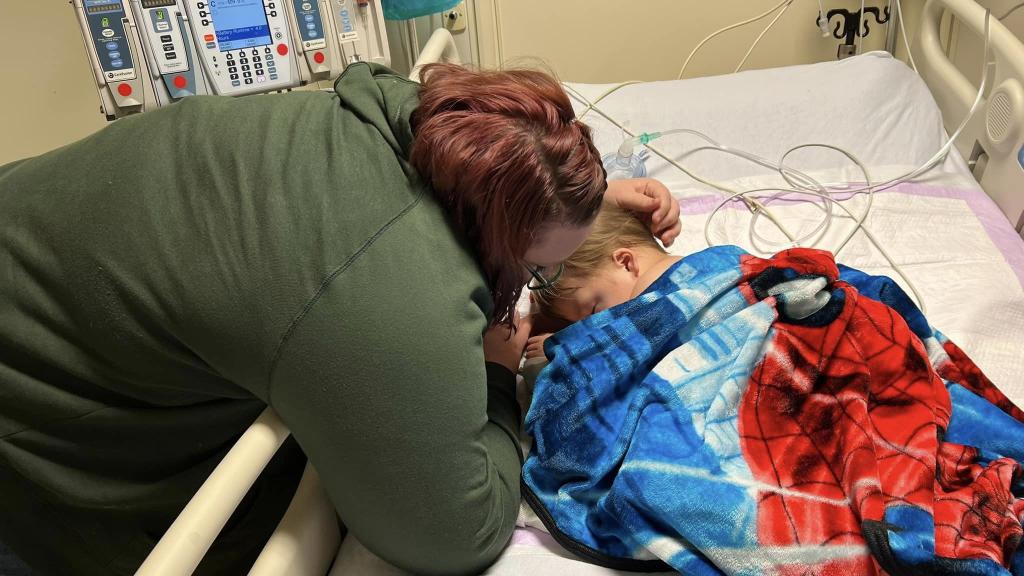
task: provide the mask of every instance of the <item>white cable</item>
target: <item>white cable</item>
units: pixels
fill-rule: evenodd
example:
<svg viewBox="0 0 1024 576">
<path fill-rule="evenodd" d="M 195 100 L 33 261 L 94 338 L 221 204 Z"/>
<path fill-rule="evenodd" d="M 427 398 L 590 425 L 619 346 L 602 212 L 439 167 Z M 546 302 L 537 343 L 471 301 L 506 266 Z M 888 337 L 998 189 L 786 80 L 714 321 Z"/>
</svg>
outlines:
<svg viewBox="0 0 1024 576">
<path fill-rule="evenodd" d="M 700 177 L 690 171 L 669 156 L 650 144 L 646 147 L 684 173 L 697 181 L 730 194 L 709 215 L 705 223 L 705 240 L 709 245 L 713 245 L 709 235 L 710 224 L 716 214 L 729 202 L 735 199 L 743 200 L 754 215 L 748 233 L 752 249 L 757 250 L 755 225 L 757 217 L 762 214 L 770 220 L 792 242 L 792 246 L 798 245 L 793 237 L 771 211 L 756 199 L 748 197 L 756 192 L 769 191 L 780 192 L 779 188 L 738 191 Z M 864 224 L 871 207 L 870 196 L 868 205 L 861 217 L 856 217 L 844 206 L 833 199 L 826 193 L 816 192 L 803 189 L 780 189 L 785 192 L 816 196 L 830 205 L 837 205 L 855 220 L 855 225 L 833 254 L 838 254 L 858 230 L 862 230 L 896 272 L 901 276 L 910 288 L 920 308 L 925 311 L 926 307 L 915 285 L 888 254 L 877 239 Z M 570 86 L 564 85 L 570 95 L 588 106 L 588 110 L 592 110 L 625 132 L 635 137 L 633 133 L 598 107 L 595 102 L 590 102 L 581 94 Z M 759 157 L 720 145 L 711 138 L 695 130 L 681 129 L 676 132 L 687 132 L 698 136 L 711 144 L 710 148 L 739 156 L 749 156 L 760 160 L 754 160 L 761 165 L 763 159 Z M 803 174 L 781 164 L 775 165 L 788 183 L 792 180 L 787 174 Z M 822 145 L 842 152 L 862 168 L 866 179 L 870 178 L 864 165 L 851 154 L 836 147 Z M 804 145 L 787 151 L 786 156 L 796 149 L 815 145 Z M 826 227 L 816 239 L 815 245 L 828 229 Z M 860 191 L 850 190 L 851 197 Z M 610 92 L 622 87 L 621 85 L 613 88 Z"/>
<path fill-rule="evenodd" d="M 859 16 L 858 30 L 856 35 L 857 43 L 857 54 L 863 54 L 863 30 L 865 18 L 865 0 L 861 0 Z"/>
<path fill-rule="evenodd" d="M 612 87 L 604 92 L 591 102 L 587 102 L 587 106 L 581 112 L 577 113 L 577 119 L 580 120 L 590 112 L 594 107 L 598 103 L 615 92 L 624 87 L 631 85 L 642 83 L 644 81 L 633 80 L 622 82 Z M 571 88 L 566 85 L 563 86 L 566 88 Z"/>
<path fill-rule="evenodd" d="M 927 312 L 925 303 L 916 286 L 909 278 L 886 250 L 881 243 L 864 223 L 867 216 L 868 209 L 859 217 L 855 215 L 841 203 L 836 201 L 825 194 L 806 190 L 794 189 L 782 189 L 786 192 L 814 196 L 828 200 L 834 205 L 839 207 L 855 220 L 855 225 L 852 232 L 862 231 L 879 251 L 893 269 L 907 284 L 911 291 L 918 306 L 922 312 Z M 710 223 L 714 216 L 729 202 L 744 195 L 770 191 L 779 191 L 779 188 L 760 188 L 762 189 L 749 190 L 738 192 L 722 201 L 712 212 L 706 220 L 704 232 L 706 242 L 710 245 L 714 245 L 710 238 Z M 832 255 L 837 256 L 840 250 L 835 250 Z"/>
<path fill-rule="evenodd" d="M 927 161 L 916 169 L 903 175 L 891 179 L 874 187 L 875 191 L 886 189 L 913 179 L 930 170 L 945 159 L 956 140 L 965 128 L 980 106 L 983 100 L 983 96 L 988 84 L 988 66 L 990 51 L 990 11 L 986 9 L 984 28 L 984 40 L 982 78 L 976 97 L 960 125 L 937 152 Z M 816 144 L 798 146 L 784 154 L 780 165 L 784 166 L 785 158 L 791 151 Z M 847 190 L 847 192 L 857 192 L 867 190 L 866 188 Z"/>
<path fill-rule="evenodd" d="M 745 54 L 733 72 L 739 72 L 757 45 L 766 34 L 785 13 L 793 3 L 795 0 L 788 0 L 781 10 L 769 23 L 761 32 L 750 46 Z"/>
<path fill-rule="evenodd" d="M 900 30 L 903 41 L 907 54 L 908 60 L 913 70 L 917 73 L 917 68 L 912 53 L 909 41 L 906 33 L 905 24 L 903 17 L 902 5 L 900 0 L 894 0 L 896 9 L 897 23 Z"/>
<path fill-rule="evenodd" d="M 492 19 L 495 35 L 495 47 L 497 64 L 497 68 L 504 68 L 504 55 L 503 36 L 501 27 L 500 0 L 493 0 L 492 5 Z"/>
<path fill-rule="evenodd" d="M 703 178 L 693 173 L 656 147 L 648 144 L 647 148 L 667 162 L 691 178 L 710 187 L 730 194 L 736 191 L 723 185 Z M 592 103 L 584 96 L 569 85 L 563 84 L 564 88 L 575 98 L 582 103 L 588 106 L 588 110 L 593 110 L 618 128 L 632 137 L 636 137 L 636 134 L 596 106 L 596 102 Z M 783 232 L 789 239 L 793 240 L 793 236 L 781 222 L 764 206 L 755 199 L 743 197 L 741 198 L 752 212 L 763 211 L 765 216 Z"/>
<path fill-rule="evenodd" d="M 697 44 L 687 57 L 677 76 L 677 79 L 682 79 L 686 69 L 694 56 L 704 44 L 720 34 L 728 31 L 760 20 L 768 16 L 788 2 L 793 0 L 783 0 L 765 12 L 750 19 L 729 25 L 714 32 L 707 36 Z"/>
<path fill-rule="evenodd" d="M 648 149 L 691 178 L 712 188 L 728 193 L 733 193 L 737 191 L 720 184 L 707 180 L 693 173 L 656 147 L 647 144 Z M 637 135 L 595 105 L 596 101 L 591 103 L 581 94 L 570 86 L 562 84 L 564 88 L 575 98 L 582 103 L 587 105 L 589 110 L 593 110 L 618 128 L 632 137 Z M 742 197 L 744 202 L 752 212 L 764 211 L 766 217 L 782 231 L 786 236 L 792 240 L 793 236 L 783 224 L 765 207 L 755 199 Z"/>
</svg>

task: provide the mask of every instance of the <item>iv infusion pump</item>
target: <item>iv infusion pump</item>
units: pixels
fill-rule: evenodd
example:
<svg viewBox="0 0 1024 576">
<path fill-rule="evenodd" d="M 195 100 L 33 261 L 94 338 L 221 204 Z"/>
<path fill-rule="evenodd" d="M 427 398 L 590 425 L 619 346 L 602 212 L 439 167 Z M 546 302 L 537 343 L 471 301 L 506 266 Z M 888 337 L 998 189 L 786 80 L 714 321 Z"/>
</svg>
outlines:
<svg viewBox="0 0 1024 576">
<path fill-rule="evenodd" d="M 192 95 L 202 94 L 235 96 L 285 90 L 335 77 L 349 64 L 363 60 L 389 65 L 389 50 L 380 0 L 71 0 L 78 18 L 104 115 L 110 120 L 162 106 Z"/>
</svg>

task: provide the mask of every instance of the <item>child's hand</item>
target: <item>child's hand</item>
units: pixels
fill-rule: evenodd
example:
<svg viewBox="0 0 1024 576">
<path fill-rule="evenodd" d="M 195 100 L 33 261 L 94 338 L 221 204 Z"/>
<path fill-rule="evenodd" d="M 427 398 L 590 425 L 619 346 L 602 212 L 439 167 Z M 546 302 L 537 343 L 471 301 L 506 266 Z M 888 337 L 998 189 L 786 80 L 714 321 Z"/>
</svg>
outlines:
<svg viewBox="0 0 1024 576">
<path fill-rule="evenodd" d="M 527 342 L 525 355 L 527 359 L 538 358 L 544 358 L 544 342 L 553 334 L 549 333 L 545 333 L 529 338 Z"/>
</svg>

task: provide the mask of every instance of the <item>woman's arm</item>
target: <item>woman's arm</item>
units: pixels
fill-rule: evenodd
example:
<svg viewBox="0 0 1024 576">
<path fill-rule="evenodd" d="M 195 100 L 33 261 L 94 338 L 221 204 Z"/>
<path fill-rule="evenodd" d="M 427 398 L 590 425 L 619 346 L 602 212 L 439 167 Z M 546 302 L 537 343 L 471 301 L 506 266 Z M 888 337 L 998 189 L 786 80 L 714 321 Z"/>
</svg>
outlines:
<svg viewBox="0 0 1024 576">
<path fill-rule="evenodd" d="M 373 552 L 397 566 L 421 574 L 477 573 L 493 561 L 509 540 L 518 509 L 521 456 L 517 439 L 519 411 L 515 398 L 513 373 L 496 364 L 485 364 L 481 345 L 486 319 L 479 305 L 480 291 L 459 287 L 459 281 L 442 290 L 425 287 L 444 285 L 442 278 L 417 278 L 433 268 L 417 261 L 408 246 L 389 246 L 386 235 L 373 248 L 382 255 L 365 254 L 328 286 L 289 335 L 271 378 L 270 400 L 315 466 L 344 524 Z M 392 279 L 404 269 L 407 281 L 397 284 Z"/>
</svg>

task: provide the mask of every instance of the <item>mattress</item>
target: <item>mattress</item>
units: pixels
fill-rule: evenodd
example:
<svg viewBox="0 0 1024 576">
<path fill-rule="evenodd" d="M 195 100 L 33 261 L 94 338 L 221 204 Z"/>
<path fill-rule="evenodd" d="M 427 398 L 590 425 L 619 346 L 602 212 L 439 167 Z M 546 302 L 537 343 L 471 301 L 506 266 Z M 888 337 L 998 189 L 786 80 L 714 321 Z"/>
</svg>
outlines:
<svg viewBox="0 0 1024 576">
<path fill-rule="evenodd" d="M 928 160 L 944 143 L 946 136 L 939 111 L 927 87 L 916 74 L 886 53 L 876 52 L 840 61 L 678 81 L 654 82 L 626 86 L 610 95 L 597 106 L 634 133 L 686 128 L 699 130 L 723 144 L 776 160 L 790 148 L 805 143 L 827 143 L 853 152 L 868 168 L 874 183 L 906 173 Z M 1024 406 L 1024 287 L 1024 242 L 971 176 L 963 159 L 954 150 L 940 166 L 914 181 L 875 194 L 866 225 L 905 276 L 859 231 L 837 256 L 838 261 L 867 272 L 891 276 L 906 289 L 915 287 L 931 324 L 958 343 L 1011 399 Z M 510 545 L 487 574 L 583 576 L 621 574 L 577 560 L 551 538 L 525 505 Z M 775 171 L 716 151 L 692 152 L 700 140 L 684 136 L 665 136 L 654 145 L 702 177 L 740 190 L 783 185 Z M 683 233 L 669 251 L 684 255 L 706 247 L 704 228 L 710 214 L 726 195 L 694 180 L 654 154 L 645 162 L 649 175 L 664 182 L 681 204 Z M 788 164 L 823 182 L 857 184 L 865 179 L 858 169 L 835 152 L 813 149 L 791 155 Z M 748 236 L 751 214 L 741 203 L 730 203 L 712 219 L 708 229 L 713 243 L 735 244 L 757 253 Z M 822 211 L 807 203 L 782 200 L 768 207 L 797 236 L 816 227 Z M 337 573 L 400 574 L 349 539 L 336 566 Z M 584 117 L 602 154 L 615 151 L 626 135 L 610 121 L 591 111 Z M 852 218 L 836 216 L 818 247 L 833 251 L 854 224 Z M 587 99 L 595 99 L 615 85 L 567 84 Z M 768 239 L 781 241 L 785 238 L 766 221 L 757 228 Z M 845 203 L 857 215 L 863 210 L 868 198 L 862 194 Z M 574 99 L 577 112 L 586 106 Z"/>
</svg>

